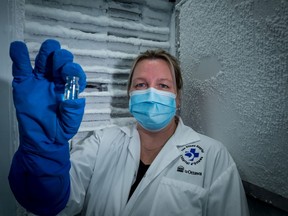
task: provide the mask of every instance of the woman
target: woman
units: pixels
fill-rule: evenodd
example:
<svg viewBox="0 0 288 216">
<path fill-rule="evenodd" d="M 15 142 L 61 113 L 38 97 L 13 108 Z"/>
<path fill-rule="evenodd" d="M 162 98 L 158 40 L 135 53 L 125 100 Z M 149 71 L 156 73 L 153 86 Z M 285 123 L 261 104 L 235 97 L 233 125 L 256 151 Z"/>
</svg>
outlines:
<svg viewBox="0 0 288 216">
<path fill-rule="evenodd" d="M 59 213 L 59 215 L 74 215 L 80 213 L 84 215 L 156 215 L 185 215 L 242 216 L 249 215 L 245 195 L 235 163 L 223 145 L 215 140 L 197 133 L 190 128 L 184 125 L 180 117 L 176 115 L 176 111 L 180 106 L 180 97 L 182 85 L 181 73 L 177 60 L 167 52 L 159 50 L 157 51 L 148 51 L 138 57 L 133 64 L 128 84 L 129 110 L 138 122 L 130 126 L 108 128 L 96 131 L 84 141 L 72 149 L 70 159 L 65 156 L 63 160 L 60 155 L 67 155 L 67 148 L 55 148 L 55 146 L 65 146 L 65 139 L 51 139 L 48 146 L 33 138 L 27 139 L 21 143 L 21 129 L 20 133 L 20 147 L 14 158 L 10 174 L 10 181 L 11 187 L 18 201 L 29 210 L 42 215 L 49 215 Z M 81 102 L 60 102 L 56 100 L 60 111 L 55 117 L 66 122 L 64 115 L 71 121 L 83 113 L 74 111 L 83 109 Z M 57 82 L 57 72 L 67 75 L 74 68 L 75 74 L 83 80 L 85 78 L 81 69 L 74 64 L 65 69 L 70 63 L 65 60 L 60 64 L 53 62 L 54 86 L 61 86 L 61 82 Z M 32 188 L 19 192 L 21 188 L 15 180 L 16 176 L 24 176 L 24 168 L 26 176 L 31 176 L 24 187 L 33 182 L 39 190 L 45 192 L 48 198 L 42 199 L 37 206 L 30 203 L 42 197 L 39 192 L 31 195 Z M 53 53 L 53 61 L 58 62 L 60 58 L 67 59 L 52 40 L 44 42 L 39 52 L 40 58 L 42 53 Z M 17 112 L 20 113 L 20 109 L 25 109 L 17 99 L 17 93 L 14 89 L 14 102 Z M 13 56 L 13 46 L 11 46 L 12 53 L 11 57 L 16 69 L 20 58 Z M 50 168 L 41 164 L 50 164 L 59 172 L 54 175 Z M 34 160 L 29 151 L 32 147 L 38 149 L 32 151 L 33 155 L 37 154 L 38 159 Z M 30 202 L 20 198 L 28 193 L 31 198 Z M 18 120 L 23 128 L 27 127 L 19 114 Z M 13 72 L 14 80 L 20 72 L 26 70 L 17 70 Z M 50 51 L 42 52 L 48 47 L 53 47 Z M 36 167 L 31 167 L 28 160 L 33 162 Z M 79 118 L 75 127 L 80 125 Z M 75 113 L 69 117 L 72 109 Z M 30 137 L 23 131 L 24 137 Z M 56 153 L 52 156 L 46 152 Z M 23 168 L 19 169 L 20 161 Z M 19 88 L 14 83 L 13 88 Z"/>
</svg>

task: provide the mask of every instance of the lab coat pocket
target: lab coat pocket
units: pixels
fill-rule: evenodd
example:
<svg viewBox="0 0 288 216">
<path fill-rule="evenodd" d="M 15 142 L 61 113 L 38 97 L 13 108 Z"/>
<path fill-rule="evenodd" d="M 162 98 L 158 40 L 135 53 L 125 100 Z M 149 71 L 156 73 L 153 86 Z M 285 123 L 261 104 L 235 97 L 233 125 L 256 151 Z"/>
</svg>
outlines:
<svg viewBox="0 0 288 216">
<path fill-rule="evenodd" d="M 205 215 L 204 211 L 205 207 L 207 193 L 205 189 L 196 185 L 191 184 L 186 182 L 173 179 L 165 177 L 163 177 L 156 192 L 155 201 L 152 207 L 151 215 L 159 216 L 160 215 L 170 216 L 182 215 L 180 216 L 190 215 L 197 216 L 201 216 Z"/>
</svg>

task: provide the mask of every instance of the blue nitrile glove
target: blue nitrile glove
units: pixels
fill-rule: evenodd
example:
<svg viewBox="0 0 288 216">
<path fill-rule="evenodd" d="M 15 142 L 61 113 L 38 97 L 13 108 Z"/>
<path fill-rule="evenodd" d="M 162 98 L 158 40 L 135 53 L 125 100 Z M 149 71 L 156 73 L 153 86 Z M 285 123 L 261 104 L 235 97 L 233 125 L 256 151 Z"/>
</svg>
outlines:
<svg viewBox="0 0 288 216">
<path fill-rule="evenodd" d="M 18 41 L 11 43 L 10 50 L 10 56 L 13 62 L 13 96 L 19 128 L 20 145 L 13 159 L 9 175 L 10 186 L 18 202 L 29 211 L 38 215 L 55 215 L 64 208 L 68 200 L 70 193 L 70 182 L 69 171 L 70 167 L 69 148 L 68 142 L 76 133 L 79 128 L 84 112 L 85 102 L 84 98 L 73 100 L 67 100 L 63 101 L 65 78 L 68 75 L 78 76 L 80 92 L 83 91 L 86 85 L 86 76 L 79 64 L 73 63 L 73 56 L 69 51 L 61 49 L 59 42 L 52 40 L 46 40 L 42 45 L 35 61 L 35 65 L 34 70 L 31 66 L 27 48 L 24 43 Z"/>
</svg>

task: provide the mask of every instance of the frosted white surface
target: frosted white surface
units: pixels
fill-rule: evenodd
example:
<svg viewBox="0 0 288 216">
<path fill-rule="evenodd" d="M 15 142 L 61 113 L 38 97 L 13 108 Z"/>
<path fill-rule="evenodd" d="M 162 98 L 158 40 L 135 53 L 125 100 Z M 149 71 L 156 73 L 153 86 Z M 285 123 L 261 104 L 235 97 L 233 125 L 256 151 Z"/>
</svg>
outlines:
<svg viewBox="0 0 288 216">
<path fill-rule="evenodd" d="M 288 2 L 279 0 L 275 1 L 215 1 L 211 0 L 205 1 L 190 0 L 192 1 L 182 1 L 182 6 L 178 7 L 179 15 L 179 53 L 182 69 L 184 73 L 184 90 L 181 113 L 185 122 L 197 130 L 223 142 L 227 147 L 237 164 L 243 179 L 287 198 L 288 194 L 288 171 L 287 167 L 288 161 L 288 71 L 287 67 L 288 61 Z"/>
<path fill-rule="evenodd" d="M 86 33 L 76 30 L 71 29 L 63 26 L 57 25 L 52 26 L 48 25 L 44 25 L 37 22 L 29 21 L 30 22 L 26 22 L 26 27 L 25 25 L 26 30 L 30 32 L 31 33 L 37 33 L 41 32 L 41 34 L 46 36 L 49 37 L 63 37 L 77 39 L 94 41 L 100 42 L 104 42 L 121 43 L 131 44 L 135 46 L 143 45 L 148 46 L 157 46 L 160 48 L 166 49 L 170 47 L 170 46 L 169 42 L 162 42 L 142 39 L 136 38 L 124 38 L 112 36 L 110 36 L 104 33 Z"/>
<path fill-rule="evenodd" d="M 52 18 L 58 20 L 69 22 L 81 23 L 86 25 L 87 24 L 92 24 L 102 26 L 109 26 L 127 29 L 130 29 L 134 31 L 144 31 L 156 33 L 167 34 L 169 33 L 169 28 L 167 27 L 162 27 L 162 28 L 150 26 L 145 25 L 140 22 L 139 23 L 126 21 L 126 22 L 114 20 L 106 16 L 94 16 L 86 15 L 82 13 L 75 11 L 65 11 L 61 9 L 50 8 L 48 7 L 38 6 L 29 4 L 25 4 L 25 9 L 26 11 L 34 14 L 34 16 L 43 16 L 47 18 Z"/>
<path fill-rule="evenodd" d="M 62 45 L 62 48 L 67 49 L 75 55 L 89 56 L 94 57 L 109 58 L 113 58 L 128 59 L 132 60 L 138 55 L 122 52 L 113 51 L 107 50 L 97 50 L 85 49 L 81 49 L 69 48 L 69 46 Z M 39 49 L 41 44 L 39 43 L 32 42 L 28 42 L 27 45 L 29 49 L 29 51 L 33 52 L 37 52 Z M 87 66 L 90 68 L 92 68 L 92 66 Z M 105 67 L 100 67 L 103 68 Z"/>
<path fill-rule="evenodd" d="M 160 48 L 167 50 L 171 48 L 170 31 L 170 23 L 172 11 L 174 4 L 165 0 L 149 1 L 140 1 L 128 0 L 124 2 L 105 0 L 94 1 L 90 0 L 80 1 L 64 0 L 43 1 L 31 0 L 27 0 L 25 6 L 25 23 L 24 36 L 30 52 L 31 58 L 33 63 L 42 42 L 48 38 L 53 38 L 59 41 L 64 49 L 67 49 L 73 53 L 75 61 L 80 64 L 86 73 L 89 86 L 80 96 L 86 98 L 86 108 L 82 123 L 80 128 L 80 132 L 86 132 L 104 126 L 118 124 L 128 124 L 126 120 L 131 119 L 128 109 L 128 103 L 126 89 L 127 79 L 130 71 L 130 67 L 133 60 L 139 53 L 147 49 Z M 83 135 L 78 134 L 79 137 Z"/>
</svg>

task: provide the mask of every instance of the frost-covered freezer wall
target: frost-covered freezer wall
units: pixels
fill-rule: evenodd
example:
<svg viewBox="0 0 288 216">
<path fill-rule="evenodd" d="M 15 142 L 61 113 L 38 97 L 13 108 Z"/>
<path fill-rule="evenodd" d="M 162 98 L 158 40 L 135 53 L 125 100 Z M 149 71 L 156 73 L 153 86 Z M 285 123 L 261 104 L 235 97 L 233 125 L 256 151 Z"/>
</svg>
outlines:
<svg viewBox="0 0 288 216">
<path fill-rule="evenodd" d="M 125 124 L 131 120 L 127 107 L 128 103 L 126 93 L 126 83 L 132 61 L 139 53 L 147 49 L 160 48 L 170 51 L 170 25 L 174 4 L 167 0 L 145 1 L 121 0 L 123 1 L 101 0 L 77 0 L 51 0 L 49 1 L 27 0 L 25 4 L 25 21 L 24 38 L 27 43 L 33 61 L 41 43 L 48 38 L 53 38 L 59 40 L 64 48 L 70 49 L 75 57 L 75 61 L 81 64 L 87 75 L 87 87 L 82 96 L 86 98 L 86 105 L 85 114 L 78 135 L 73 139 L 76 140 L 84 136 L 90 131 L 99 127 L 107 126 L 115 124 Z"/>
<path fill-rule="evenodd" d="M 223 142 L 227 147 L 237 163 L 241 176 L 244 180 L 288 199 L 288 171 L 287 167 L 288 161 L 288 30 L 288 1 L 279 0 L 271 1 L 245 0 L 238 1 L 188 0 L 183 0 L 177 6 L 179 34 L 178 38 L 180 45 L 178 50 L 184 77 L 184 93 L 181 113 L 185 122 L 197 130 Z M 287 210 L 287 199 L 285 204 Z"/>
</svg>

